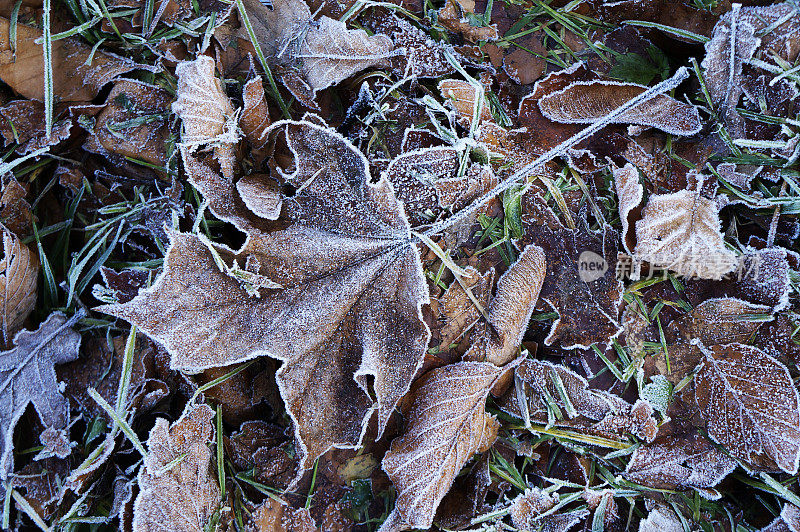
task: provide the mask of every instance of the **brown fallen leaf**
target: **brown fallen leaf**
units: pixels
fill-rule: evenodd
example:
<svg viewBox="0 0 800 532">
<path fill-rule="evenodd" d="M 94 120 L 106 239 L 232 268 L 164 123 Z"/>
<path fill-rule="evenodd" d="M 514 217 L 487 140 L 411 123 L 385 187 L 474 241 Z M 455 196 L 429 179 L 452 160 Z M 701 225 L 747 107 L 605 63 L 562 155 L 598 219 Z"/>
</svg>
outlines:
<svg viewBox="0 0 800 532">
<path fill-rule="evenodd" d="M 502 409 L 522 419 L 527 423 L 532 421 L 543 425 L 567 427 L 580 432 L 597 435 L 611 439 L 618 439 L 631 434 L 645 441 L 653 441 L 658 431 L 652 408 L 640 400 L 633 405 L 613 394 L 600 390 L 591 389 L 587 380 L 565 367 L 544 361 L 527 359 L 516 369 L 517 394 L 509 393 L 499 402 Z"/>
<path fill-rule="evenodd" d="M 12 175 L 4 178 L 0 187 L 0 223 L 5 228 L 12 232 L 17 238 L 24 238 L 32 234 L 33 221 L 37 219 L 33 214 L 31 206 L 26 199 L 28 191 L 28 186 L 20 184 Z"/>
<path fill-rule="evenodd" d="M 24 321 L 34 308 L 36 303 L 37 282 L 40 265 L 38 255 L 8 231 L 3 230 L 3 257 L 0 261 L 0 308 L 2 312 L 0 319 L 2 326 L 2 344 L 6 346 L 10 345 L 12 336 L 21 328 Z"/>
<path fill-rule="evenodd" d="M 759 532 L 800 532 L 800 508 L 787 502 L 783 507 L 779 516 L 773 520 L 770 524 L 760 530 Z"/>
<path fill-rule="evenodd" d="M 44 148 L 55 145 L 69 138 L 72 124 L 69 118 L 55 121 L 50 137 L 46 136 L 45 125 L 44 103 L 34 100 L 15 100 L 0 108 L 0 131 L 7 146 L 15 142 L 19 144 L 15 151 L 22 155 Z"/>
<path fill-rule="evenodd" d="M 729 344 L 706 347 L 698 342 L 697 345 L 704 356 L 701 369 L 695 377 L 695 400 L 708 424 L 708 435 L 715 441 L 723 445 L 732 455 L 748 464 L 752 464 L 763 458 L 773 461 L 782 470 L 792 474 L 797 473 L 800 456 L 800 398 L 787 368 L 757 348 L 741 344 Z"/>
<path fill-rule="evenodd" d="M 615 188 L 618 199 L 618 209 L 622 227 L 622 242 L 624 248 L 629 255 L 636 246 L 636 235 L 632 230 L 635 226 L 635 222 L 641 217 L 641 203 L 643 199 L 644 190 L 639 180 L 639 170 L 631 162 L 620 168 L 614 168 L 613 172 Z"/>
<path fill-rule="evenodd" d="M 93 131 L 96 142 L 106 151 L 161 166 L 166 164 L 166 143 L 170 136 L 168 111 L 172 99 L 168 92 L 156 86 L 133 80 L 124 79 L 117 82 L 109 94 L 106 105 L 96 118 L 95 126 Z"/>
<path fill-rule="evenodd" d="M 495 275 L 493 267 L 482 275 L 474 268 L 469 267 L 464 270 L 470 275 L 462 280 L 455 280 L 439 299 L 439 318 L 443 323 L 436 333 L 440 340 L 440 350 L 444 351 L 449 349 L 450 344 L 456 341 L 479 321 L 482 314 L 467 293 L 466 289 L 470 290 L 473 296 L 484 309 L 488 308 Z"/>
<path fill-rule="evenodd" d="M 480 513 L 485 504 L 485 500 L 492 482 L 488 457 L 485 453 L 470 469 L 466 474 L 460 475 L 455 481 L 452 487 L 439 505 L 434 522 L 439 528 L 454 530 L 467 529 L 476 515 Z"/>
<path fill-rule="evenodd" d="M 236 184 L 236 189 L 245 205 L 254 213 L 258 216 L 270 220 L 277 220 L 280 216 L 283 199 L 279 184 L 274 180 L 263 174 L 250 174 L 240 179 Z"/>
<path fill-rule="evenodd" d="M 202 145 L 211 145 L 224 177 L 229 180 L 233 180 L 235 164 L 234 147 L 239 139 L 237 131 L 238 117 L 219 80 L 214 75 L 215 61 L 209 56 L 199 56 L 195 60 L 180 63 L 176 68 L 176 74 L 178 78 L 178 99 L 172 106 L 172 111 L 181 118 L 183 124 L 182 143 L 189 148 L 189 152 L 193 152 Z"/>
<path fill-rule="evenodd" d="M 625 478 L 633 482 L 656 489 L 713 488 L 738 466 L 737 462 L 699 434 L 694 432 L 687 435 L 666 435 L 649 444 L 639 447 L 633 454 L 625 472 Z"/>
<path fill-rule="evenodd" d="M 391 161 L 384 174 L 387 180 L 391 182 L 398 200 L 403 202 L 404 210 L 412 227 L 421 225 L 433 221 L 444 213 L 445 209 L 439 201 L 435 186 L 440 180 L 456 176 L 459 165 L 459 155 L 456 149 L 448 147 L 435 147 L 402 154 Z"/>
<path fill-rule="evenodd" d="M 129 59 L 101 51 L 94 51 L 92 47 L 86 46 L 73 36 L 53 41 L 52 54 L 53 74 L 53 84 L 54 94 L 63 102 L 90 102 L 104 86 L 122 75 L 137 69 L 142 69 L 157 72 L 160 68 L 136 63 Z M 44 101 L 44 57 L 42 45 L 33 42 L 42 36 L 42 32 L 38 29 L 22 24 L 16 25 L 16 52 L 12 52 L 11 41 L 9 37 L 10 25 L 8 19 L 0 18 L 0 78 L 15 91 L 26 98 Z M 91 57 L 90 64 L 85 62 Z"/>
<path fill-rule="evenodd" d="M 607 344 L 622 331 L 619 316 L 623 292 L 622 282 L 616 278 L 614 268 L 607 267 L 616 263 L 619 234 L 607 224 L 599 231 L 588 230 L 582 221 L 574 230 L 564 226 L 540 196 L 529 192 L 522 199 L 522 218 L 524 234 L 520 241 L 522 245 L 534 244 L 542 248 L 546 257 L 547 273 L 539 296 L 559 314 L 545 340 L 545 345 L 551 345 L 558 340 L 564 349 L 588 348 L 593 343 Z M 605 262 L 606 269 L 599 278 L 582 280 L 578 260 L 582 253 L 588 253 L 593 261 Z"/>
<path fill-rule="evenodd" d="M 499 280 L 496 292 L 488 309 L 488 331 L 474 343 L 472 348 L 463 356 L 465 360 L 487 361 L 501 367 L 516 358 L 523 335 L 526 331 L 546 275 L 546 261 L 544 251 L 539 246 L 529 245 L 524 248 L 517 260 Z"/>
<path fill-rule="evenodd" d="M 800 51 L 796 36 L 800 23 L 800 18 L 790 3 L 783 2 L 764 6 L 750 6 L 732 5 L 732 9 L 721 17 L 714 28 L 711 40 L 705 44 L 706 54 L 702 62 L 707 89 L 712 100 L 719 108 L 733 139 L 744 137 L 744 121 L 735 109 L 743 93 L 752 102 L 758 105 L 758 94 L 775 84 L 759 76 L 763 71 L 750 63 L 753 59 L 773 61 L 772 56 L 794 63 Z M 780 89 L 787 80 L 779 80 L 776 88 Z M 768 76 L 773 77 L 775 72 L 770 72 Z M 791 93 L 795 90 L 787 86 Z"/>
<path fill-rule="evenodd" d="M 14 428 L 27 407 L 32 403 L 45 428 L 58 432 L 65 431 L 69 423 L 69 402 L 61 393 L 61 389 L 57 381 L 54 365 L 72 361 L 78 357 L 81 335 L 71 329 L 79 315 L 68 320 L 62 313 L 54 312 L 40 326 L 36 331 L 22 330 L 14 336 L 14 348 L 1 353 L 0 381 L 0 430 L 2 434 L 2 453 L 0 457 L 0 479 L 6 480 L 13 469 L 13 442 Z M 54 455 L 58 451 L 62 459 L 70 453 L 68 448 L 64 454 L 58 450 L 45 447 L 40 456 Z"/>
<path fill-rule="evenodd" d="M 699 304 L 689 313 L 671 322 L 665 330 L 665 338 L 668 343 L 687 343 L 697 338 L 705 345 L 736 343 L 747 343 L 760 326 L 771 319 L 761 317 L 769 313 L 769 308 L 763 305 L 754 304 L 737 298 L 726 297 L 709 299 Z"/>
<path fill-rule="evenodd" d="M 240 430 L 232 434 L 225 444 L 226 454 L 239 470 L 253 470 L 256 481 L 284 490 L 296 476 L 297 462 L 292 451 L 293 447 L 291 430 L 259 420 L 245 422 L 241 425 Z"/>
<path fill-rule="evenodd" d="M 259 42 L 268 60 L 278 67 L 289 89 L 302 101 L 316 108 L 313 99 L 318 91 L 337 84 L 356 73 L 370 67 L 387 64 L 388 59 L 396 55 L 392 41 L 385 35 L 369 35 L 363 30 L 348 30 L 345 23 L 325 16 L 313 21 L 310 9 L 303 0 L 276 0 L 269 9 L 258 0 L 246 0 L 244 4 Z M 290 77 L 295 79 L 294 83 L 288 80 Z"/>
<path fill-rule="evenodd" d="M 686 296 L 689 302 L 695 305 L 709 298 L 732 297 L 745 300 L 770 307 L 770 312 L 775 313 L 788 307 L 791 288 L 790 276 L 792 251 L 776 246 L 759 250 L 746 248 L 740 258 L 735 271 L 720 281 L 705 280 L 697 279 L 687 282 Z"/>
<path fill-rule="evenodd" d="M 493 187 L 497 181 L 490 168 L 476 164 L 471 166 L 463 175 L 459 175 L 459 151 L 449 147 L 432 147 L 404 153 L 393 159 L 383 174 L 393 186 L 397 199 L 404 203 L 404 211 L 413 228 L 434 221 L 448 212 L 456 212 Z"/>
<path fill-rule="evenodd" d="M 593 123 L 604 117 L 625 102 L 648 90 L 647 86 L 629 83 L 601 80 L 573 83 L 560 90 L 546 94 L 537 101 L 543 115 L 553 121 L 570 124 L 584 124 Z M 671 134 L 689 136 L 698 133 L 702 127 L 697 108 L 665 95 L 658 95 L 630 110 L 619 117 L 614 123 L 633 124 L 657 128 Z"/>
<path fill-rule="evenodd" d="M 455 72 L 455 68 L 448 61 L 444 52 L 448 52 L 460 60 L 462 56 L 452 46 L 446 43 L 433 40 L 426 32 L 394 14 L 388 15 L 379 15 L 373 21 L 373 27 L 380 33 L 390 35 L 397 48 L 404 50 L 404 57 L 395 59 L 392 63 L 399 63 L 393 69 L 398 76 L 409 76 L 413 78 L 438 78 Z M 461 64 L 468 63 L 464 59 Z"/>
<path fill-rule="evenodd" d="M 293 508 L 283 501 L 270 497 L 253 512 L 245 529 L 248 532 L 314 532 L 318 529 L 307 508 Z"/>
<path fill-rule="evenodd" d="M 69 471 L 65 461 L 52 458 L 30 463 L 16 472 L 10 479 L 10 485 L 20 493 L 24 493 L 25 499 L 43 519 L 50 519 L 58 510 L 68 493 L 63 483 L 63 478 Z"/>
<path fill-rule="evenodd" d="M 660 268 L 666 268 L 686 277 L 698 277 L 702 279 L 719 279 L 736 268 L 737 258 L 735 253 L 727 249 L 720 228 L 720 221 L 716 204 L 712 201 L 701 196 L 698 192 L 684 190 L 676 193 L 650 196 L 642 212 L 642 218 L 636 222 L 636 237 L 637 241 L 634 253 L 636 257 Z"/>
<path fill-rule="evenodd" d="M 475 14 L 475 0 L 446 0 L 444 7 L 438 10 L 437 17 L 437 21 L 443 26 L 449 30 L 460 34 L 467 40 L 471 42 L 488 41 L 499 39 L 499 33 L 496 25 L 478 26 L 473 25 L 467 17 Z"/>
<path fill-rule="evenodd" d="M 683 525 L 677 514 L 668 506 L 663 504 L 659 504 L 649 512 L 646 518 L 641 520 L 639 524 L 639 532 L 680 532 L 684 531 Z"/>
<path fill-rule="evenodd" d="M 171 424 L 165 418 L 158 418 L 147 440 L 148 453 L 139 471 L 138 482 L 140 491 L 134 505 L 133 530 L 139 532 L 194 532 L 204 530 L 222 502 L 217 480 L 211 470 L 211 451 L 207 446 L 214 432 L 212 421 L 215 414 L 209 406 L 204 404 L 189 407 L 180 418 Z"/>
<path fill-rule="evenodd" d="M 406 417 L 408 424 L 402 436 L 394 440 L 383 460 L 383 468 L 397 489 L 395 508 L 381 527 L 381 532 L 430 527 L 439 504 L 451 487 L 456 476 L 464 465 L 474 454 L 486 451 L 497 437 L 499 422 L 485 411 L 485 401 L 493 386 L 516 362 L 501 368 L 490 363 L 480 362 L 461 362 L 432 370 L 413 384 L 410 394 L 412 401 Z"/>
<path fill-rule="evenodd" d="M 476 109 L 475 109 L 480 88 L 466 81 L 454 79 L 446 79 L 439 82 L 438 89 L 442 95 L 456 111 L 459 117 L 465 119 L 469 124 L 473 121 Z M 479 123 L 485 121 L 494 121 L 488 103 L 484 96 L 483 102 L 479 102 L 481 106 L 480 113 L 477 118 Z"/>
<path fill-rule="evenodd" d="M 271 122 L 263 84 L 261 77 L 257 76 L 245 82 L 242 95 L 243 106 L 239 120 L 239 125 L 251 149 L 257 164 L 261 162 L 267 154 L 263 153 L 267 139 L 265 133 Z"/>
<path fill-rule="evenodd" d="M 535 487 L 528 489 L 513 500 L 510 507 L 510 513 L 513 525 L 522 532 L 540 531 L 545 532 L 567 532 L 590 515 L 587 509 L 565 512 L 552 513 L 542 516 L 554 507 L 560 500 L 556 493 L 548 493 Z"/>
<path fill-rule="evenodd" d="M 517 83 L 523 85 L 531 84 L 541 77 L 547 71 L 547 62 L 544 58 L 548 53 L 541 43 L 541 41 L 533 35 L 529 35 L 518 40 L 514 40 L 515 45 L 512 50 L 503 57 L 502 67 L 504 72 L 513 80 Z"/>
<path fill-rule="evenodd" d="M 281 395 L 294 422 L 303 468 L 331 447 L 358 446 L 374 403 L 366 391 L 371 375 L 377 402 L 379 434 L 422 363 L 430 334 L 422 319 L 421 306 L 428 303 L 428 290 L 408 224 L 386 178 L 371 184 L 366 159 L 347 141 L 333 131 L 308 122 L 283 122 L 274 123 L 269 132 L 284 137 L 295 158 L 295 172 L 282 177 L 299 191 L 285 202 L 287 228 L 267 233 L 265 221 L 249 211 L 233 185 L 207 167 L 184 156 L 192 180 L 217 216 L 233 223 L 250 235 L 241 250 L 235 252 L 194 235 L 173 232 L 162 276 L 130 303 L 100 307 L 103 311 L 135 323 L 142 331 L 168 347 L 172 367 L 194 372 L 266 355 L 286 362 L 277 374 Z M 251 265 L 247 279 L 230 265 L 237 261 Z M 270 288 L 257 289 L 252 283 L 271 282 Z M 248 288 L 256 290 L 261 298 L 249 295 Z"/>
</svg>

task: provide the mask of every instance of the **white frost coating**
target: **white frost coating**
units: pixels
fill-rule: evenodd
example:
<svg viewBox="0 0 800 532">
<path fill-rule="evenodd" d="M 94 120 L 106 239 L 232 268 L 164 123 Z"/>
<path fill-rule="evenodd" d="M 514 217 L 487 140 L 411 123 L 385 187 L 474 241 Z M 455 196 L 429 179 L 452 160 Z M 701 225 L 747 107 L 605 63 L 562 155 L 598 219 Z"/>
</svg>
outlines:
<svg viewBox="0 0 800 532">
<path fill-rule="evenodd" d="M 372 184 L 365 156 L 334 130 L 308 122 L 283 121 L 268 130 L 283 133 L 295 159 L 294 172 L 284 172 L 286 181 L 303 190 L 284 202 L 288 227 L 268 232 L 245 205 L 233 184 L 207 170 L 191 176 L 217 217 L 237 224 L 249 236 L 240 250 L 210 244 L 194 235 L 174 232 L 163 272 L 151 289 L 141 291 L 133 301 L 100 309 L 136 324 L 151 337 L 164 344 L 171 356 L 171 365 L 188 372 L 223 366 L 267 355 L 285 362 L 277 374 L 278 387 L 294 425 L 302 467 L 309 468 L 315 458 L 332 448 L 359 447 L 375 404 L 366 392 L 368 375 L 373 376 L 378 415 L 378 437 L 422 364 L 430 333 L 420 310 L 430 300 L 418 252 L 412 241 L 409 224 L 386 178 Z M 227 271 L 227 265 L 234 260 L 249 261 L 254 271 L 284 288 L 264 291 L 259 298 L 251 297 Z"/>
<path fill-rule="evenodd" d="M 714 202 L 703 197 L 697 191 L 683 190 L 675 193 L 651 196 L 643 210 L 641 219 L 636 222 L 637 243 L 634 252 L 639 259 L 650 263 L 658 268 L 667 268 L 683 276 L 718 280 L 735 269 L 737 264 L 737 255 L 726 247 L 720 228 L 720 221 L 717 208 Z"/>
<path fill-rule="evenodd" d="M 782 470 L 790 474 L 797 473 L 800 456 L 800 398 L 787 368 L 774 358 L 754 347 L 737 343 L 705 348 L 698 339 L 691 341 L 703 353 L 704 358 L 701 369 L 695 378 L 695 400 L 700 408 L 701 414 L 708 424 L 708 436 L 722 445 L 735 457 L 747 463 L 758 465 L 766 458 L 773 462 Z"/>
<path fill-rule="evenodd" d="M 496 196 L 515 185 L 518 181 L 532 174 L 534 170 L 556 157 L 566 155 L 570 148 L 593 135 L 608 125 L 612 123 L 624 113 L 659 94 L 669 91 L 676 87 L 690 75 L 685 67 L 680 67 L 672 77 L 658 84 L 625 103 L 604 117 L 543 154 L 533 161 L 501 182 L 495 187 L 475 201 L 468 207 L 449 218 L 433 225 L 423 233 L 427 236 L 432 236 L 462 221 L 482 207 Z"/>
<path fill-rule="evenodd" d="M 2 451 L 0 455 L 0 479 L 5 480 L 13 470 L 13 438 L 14 428 L 28 405 L 32 403 L 45 427 L 58 430 L 66 428 L 69 422 L 69 402 L 61 393 L 54 365 L 69 362 L 78 358 L 81 336 L 70 328 L 85 314 L 81 309 L 68 320 L 61 312 L 53 312 L 36 331 L 22 330 L 15 335 L 13 348 L 0 354 L 0 434 L 2 438 Z"/>
</svg>

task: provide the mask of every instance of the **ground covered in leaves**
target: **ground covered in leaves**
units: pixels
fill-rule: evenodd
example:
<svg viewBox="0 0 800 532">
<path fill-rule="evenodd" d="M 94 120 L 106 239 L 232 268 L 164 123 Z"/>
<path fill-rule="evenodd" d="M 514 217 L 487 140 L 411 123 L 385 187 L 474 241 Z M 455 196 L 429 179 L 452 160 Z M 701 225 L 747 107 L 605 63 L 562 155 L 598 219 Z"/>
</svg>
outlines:
<svg viewBox="0 0 800 532">
<path fill-rule="evenodd" d="M 800 448 L 799 345 L 800 231 L 800 7 L 794 2 L 535 0 L 0 0 L 0 224 L 3 254 L 0 263 L 0 496 L 3 529 L 90 531 L 398 531 L 415 529 L 509 531 L 800 531 Z"/>
</svg>

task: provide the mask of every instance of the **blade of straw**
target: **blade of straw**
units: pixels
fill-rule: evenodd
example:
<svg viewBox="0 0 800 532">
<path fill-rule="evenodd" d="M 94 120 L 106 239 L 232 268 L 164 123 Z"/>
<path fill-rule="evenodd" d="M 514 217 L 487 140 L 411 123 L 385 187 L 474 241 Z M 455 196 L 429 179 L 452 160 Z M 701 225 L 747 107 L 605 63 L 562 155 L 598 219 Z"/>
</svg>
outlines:
<svg viewBox="0 0 800 532">
<path fill-rule="evenodd" d="M 499 194 L 515 185 L 518 181 L 530 175 L 533 171 L 556 157 L 566 154 L 570 148 L 596 133 L 633 108 L 645 102 L 658 95 L 673 89 L 690 75 L 686 67 L 680 67 L 672 77 L 650 88 L 646 91 L 631 99 L 604 117 L 543 154 L 535 160 L 504 180 L 469 206 L 450 217 L 433 225 L 422 234 L 426 236 L 431 236 L 444 230 L 458 223 L 479 209 L 493 198 Z"/>
</svg>

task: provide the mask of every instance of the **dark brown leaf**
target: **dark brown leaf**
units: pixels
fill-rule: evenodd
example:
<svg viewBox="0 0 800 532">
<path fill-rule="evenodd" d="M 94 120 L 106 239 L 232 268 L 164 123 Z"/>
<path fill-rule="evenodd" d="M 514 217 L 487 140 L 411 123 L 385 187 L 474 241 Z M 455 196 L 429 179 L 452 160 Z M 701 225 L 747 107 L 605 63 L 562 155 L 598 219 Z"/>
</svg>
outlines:
<svg viewBox="0 0 800 532">
<path fill-rule="evenodd" d="M 707 347 L 697 344 L 704 356 L 702 368 L 695 378 L 695 399 L 708 425 L 708 433 L 711 438 L 721 444 L 735 457 L 751 465 L 764 457 L 772 461 L 781 469 L 791 474 L 797 472 L 800 455 L 800 415 L 798 393 L 786 367 L 757 348 L 740 344 L 730 344 Z"/>
<path fill-rule="evenodd" d="M 621 281 L 616 279 L 614 268 L 607 267 L 616 263 L 619 234 L 607 224 L 599 231 L 592 231 L 582 225 L 573 230 L 569 229 L 562 224 L 540 196 L 528 192 L 523 198 L 523 213 L 522 220 L 525 233 L 520 242 L 525 245 L 533 244 L 543 248 L 546 258 L 547 272 L 539 297 L 560 314 L 544 342 L 549 346 L 558 340 L 564 349 L 587 348 L 593 343 L 606 344 L 621 332 L 619 317 L 623 288 Z M 592 252 L 598 261 L 604 261 L 607 269 L 600 278 L 588 282 L 581 279 L 578 261 L 581 253 Z"/>
<path fill-rule="evenodd" d="M 737 462 L 706 439 L 696 433 L 678 436 L 666 435 L 647 445 L 642 446 L 634 452 L 625 472 L 625 477 L 633 482 L 657 489 L 712 488 L 737 467 Z"/>
<path fill-rule="evenodd" d="M 37 254 L 8 231 L 2 229 L 3 257 L 0 262 L 0 338 L 3 346 L 9 346 L 14 335 L 22 326 L 24 321 L 33 310 L 36 304 L 37 282 L 40 264 Z"/>
<path fill-rule="evenodd" d="M 381 528 L 382 532 L 430 527 L 439 504 L 450 488 L 458 472 L 474 454 L 488 449 L 497 437 L 499 422 L 485 411 L 485 401 L 492 388 L 505 372 L 512 368 L 514 364 L 501 368 L 484 362 L 462 362 L 432 370 L 414 384 L 411 391 L 412 403 L 406 417 L 408 424 L 403 436 L 393 441 L 391 448 L 384 458 L 383 467 L 398 491 L 395 508 Z"/>
<path fill-rule="evenodd" d="M 421 314 L 421 306 L 428 302 L 428 291 L 406 219 L 385 178 L 371 185 L 366 160 L 352 145 L 334 132 L 308 122 L 278 122 L 271 131 L 284 136 L 295 157 L 295 173 L 283 176 L 289 184 L 301 190 L 286 203 L 288 228 L 268 233 L 262 220 L 248 210 L 232 184 L 188 158 L 192 178 L 216 214 L 246 231 L 250 237 L 238 253 L 194 235 L 174 233 L 163 273 L 153 286 L 129 303 L 103 307 L 104 311 L 138 324 L 142 331 L 164 344 L 171 353 L 173 367 L 195 372 L 211 367 L 226 366 L 265 354 L 286 362 L 277 374 L 281 395 L 293 419 L 303 468 L 331 447 L 348 447 L 359 444 L 374 402 L 365 391 L 371 375 L 374 379 L 380 433 L 422 362 L 429 335 Z M 251 264 L 250 270 L 233 269 L 232 263 Z"/>
</svg>

